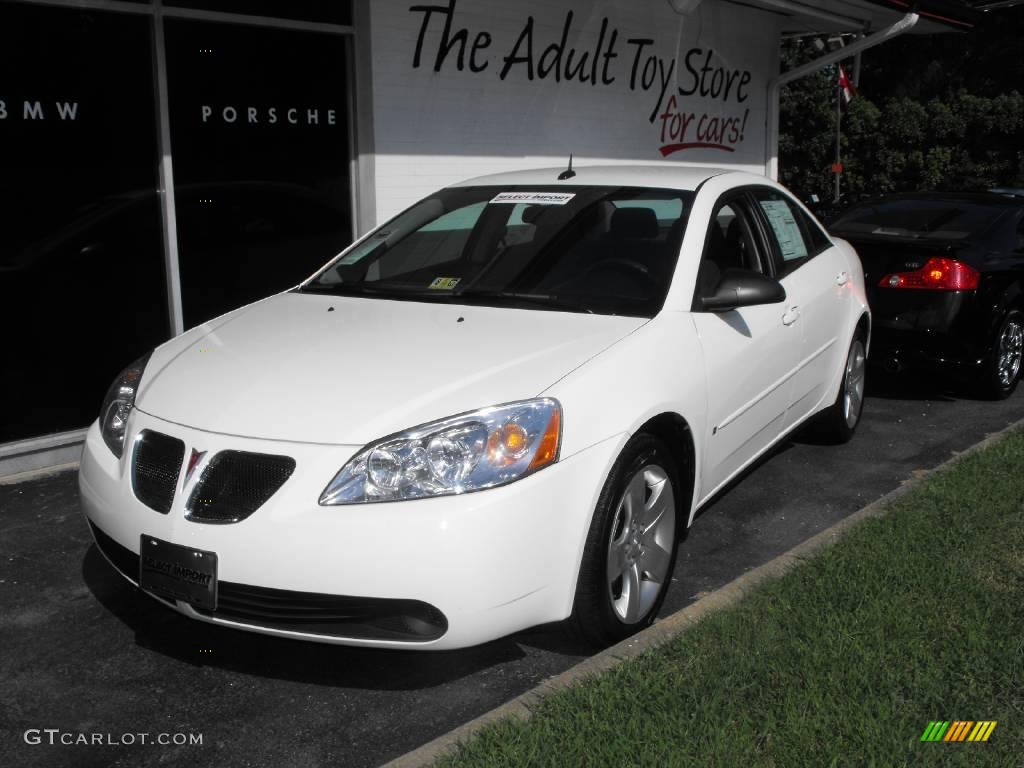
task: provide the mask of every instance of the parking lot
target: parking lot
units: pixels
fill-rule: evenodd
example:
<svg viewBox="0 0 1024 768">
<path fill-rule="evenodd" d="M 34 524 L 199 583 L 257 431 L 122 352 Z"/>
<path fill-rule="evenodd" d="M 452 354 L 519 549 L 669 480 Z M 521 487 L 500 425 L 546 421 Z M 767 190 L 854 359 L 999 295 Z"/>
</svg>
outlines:
<svg viewBox="0 0 1024 768">
<path fill-rule="evenodd" d="M 120 578 L 97 553 L 78 505 L 74 471 L 0 487 L 0 749 L 0 765 L 312 765 L 377 766 L 506 701 L 579 660 L 585 651 L 565 641 L 557 628 L 541 628 L 470 650 L 434 654 L 377 651 L 307 644 L 236 632 L 189 621 L 142 595 Z M 989 434 L 1024 418 L 1024 393 L 1003 402 L 985 402 L 907 388 L 884 390 L 874 386 L 857 435 L 848 446 L 825 446 L 796 434 L 702 512 L 681 549 L 673 586 L 661 615 L 673 612 L 782 552 Z M 54 740 L 77 741 L 79 733 L 119 744 L 50 744 L 46 729 L 59 729 Z M 173 744 L 178 734 L 201 734 L 202 744 Z M 25 731 L 37 728 L 40 744 L 26 744 Z M 153 743 L 163 734 L 171 744 Z"/>
</svg>

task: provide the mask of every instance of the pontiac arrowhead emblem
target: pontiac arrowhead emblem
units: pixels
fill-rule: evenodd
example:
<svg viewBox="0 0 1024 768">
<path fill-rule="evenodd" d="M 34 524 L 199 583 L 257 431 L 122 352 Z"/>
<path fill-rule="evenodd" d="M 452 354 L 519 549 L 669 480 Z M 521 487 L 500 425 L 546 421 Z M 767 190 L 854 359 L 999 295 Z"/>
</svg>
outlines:
<svg viewBox="0 0 1024 768">
<path fill-rule="evenodd" d="M 199 451 L 193 448 L 189 459 L 183 483 L 183 486 L 188 483 L 196 466 L 201 462 L 207 451 Z"/>
</svg>

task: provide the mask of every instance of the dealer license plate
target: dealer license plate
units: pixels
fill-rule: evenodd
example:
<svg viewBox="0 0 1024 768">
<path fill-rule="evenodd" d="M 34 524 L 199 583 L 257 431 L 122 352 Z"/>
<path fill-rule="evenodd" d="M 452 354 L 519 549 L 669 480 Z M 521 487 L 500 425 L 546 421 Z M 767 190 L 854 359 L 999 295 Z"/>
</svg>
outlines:
<svg viewBox="0 0 1024 768">
<path fill-rule="evenodd" d="M 140 570 L 139 583 L 141 588 L 166 599 L 184 601 L 196 607 L 212 611 L 216 609 L 217 599 L 217 557 L 216 553 L 189 548 L 160 540 L 144 534 L 140 538 Z"/>
</svg>

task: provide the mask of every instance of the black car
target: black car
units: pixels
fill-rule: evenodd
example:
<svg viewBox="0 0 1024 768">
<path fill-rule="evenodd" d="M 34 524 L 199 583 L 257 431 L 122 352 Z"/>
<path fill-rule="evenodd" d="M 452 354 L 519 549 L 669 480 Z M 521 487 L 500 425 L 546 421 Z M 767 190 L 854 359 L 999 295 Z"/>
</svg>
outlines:
<svg viewBox="0 0 1024 768">
<path fill-rule="evenodd" d="M 939 373 L 968 384 L 980 393 L 997 399 L 1010 396 L 1020 376 L 1024 333 L 1024 196 L 1014 190 L 970 193 L 925 193 L 894 195 L 851 207 L 830 224 L 830 232 L 853 243 L 864 265 L 868 298 L 873 317 L 872 360 L 892 373 L 908 370 Z"/>
</svg>

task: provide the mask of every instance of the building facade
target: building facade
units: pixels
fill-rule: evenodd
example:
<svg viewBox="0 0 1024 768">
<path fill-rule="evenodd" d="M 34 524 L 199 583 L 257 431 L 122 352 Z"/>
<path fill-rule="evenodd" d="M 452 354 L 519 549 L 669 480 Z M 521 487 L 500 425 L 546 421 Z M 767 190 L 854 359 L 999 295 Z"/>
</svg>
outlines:
<svg viewBox="0 0 1024 768">
<path fill-rule="evenodd" d="M 0 224 L 0 310 L 5 350 L 0 389 L 6 408 L 0 423 L 0 475 L 73 460 L 110 382 L 125 364 L 174 335 L 245 303 L 295 285 L 359 235 L 442 185 L 476 175 L 529 167 L 605 163 L 691 163 L 765 171 L 774 161 L 774 96 L 780 35 L 836 30 L 870 33 L 903 13 L 893 3 L 838 0 L 813 5 L 781 0 L 526 0 L 510 3 L 493 0 L 165 0 L 0 0 Z"/>
</svg>

